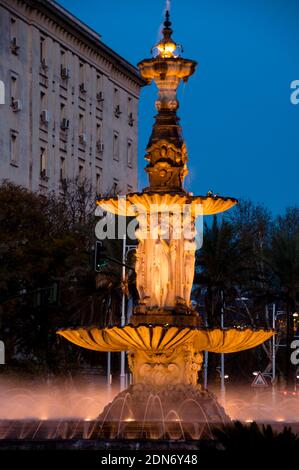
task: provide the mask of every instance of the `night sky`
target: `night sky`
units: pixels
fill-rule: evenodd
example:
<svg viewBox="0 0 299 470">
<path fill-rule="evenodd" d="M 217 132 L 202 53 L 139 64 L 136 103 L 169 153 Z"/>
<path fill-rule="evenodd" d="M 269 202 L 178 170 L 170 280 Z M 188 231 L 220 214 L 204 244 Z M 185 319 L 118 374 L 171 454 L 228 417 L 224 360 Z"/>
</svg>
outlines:
<svg viewBox="0 0 299 470">
<path fill-rule="evenodd" d="M 299 0 L 171 0 L 171 19 L 174 31 L 173 39 L 184 46 L 184 57 L 196 60 L 199 64 L 196 73 L 179 91 L 180 107 L 179 111 L 189 154 L 189 171 L 185 186 L 195 194 L 204 194 L 209 190 L 222 195 L 244 198 L 263 203 L 276 214 L 283 212 L 286 207 L 298 204 L 299 196 L 299 106 L 290 103 L 290 83 L 294 80 L 299 80 Z M 150 49 L 158 41 L 165 0 L 75 0 L 61 0 L 58 2 L 102 35 L 104 42 L 133 64 L 150 56 Z M 153 122 L 156 87 L 153 85 L 142 90 L 139 111 L 139 174 L 140 188 L 146 184 L 143 168 L 145 163 L 143 158 Z"/>
</svg>

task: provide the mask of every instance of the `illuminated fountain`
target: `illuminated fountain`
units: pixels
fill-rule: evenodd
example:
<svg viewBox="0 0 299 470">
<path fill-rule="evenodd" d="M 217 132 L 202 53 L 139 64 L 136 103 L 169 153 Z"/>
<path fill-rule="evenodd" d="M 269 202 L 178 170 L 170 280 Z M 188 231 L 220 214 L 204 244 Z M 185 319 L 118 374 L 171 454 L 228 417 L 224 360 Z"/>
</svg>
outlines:
<svg viewBox="0 0 299 470">
<path fill-rule="evenodd" d="M 157 113 L 146 153 L 149 186 L 140 193 L 131 193 L 121 200 L 117 197 L 98 199 L 97 204 L 104 210 L 118 215 L 135 216 L 138 222 L 136 233 L 138 241 L 135 270 L 139 301 L 127 326 L 87 327 L 61 330 L 57 333 L 79 346 L 98 351 L 128 351 L 128 361 L 134 383 L 118 395 L 103 411 L 98 419 L 99 435 L 131 437 L 163 438 L 188 436 L 199 437 L 198 430 L 203 423 L 221 423 L 230 419 L 212 394 L 198 385 L 198 373 L 203 363 L 203 352 L 230 353 L 244 350 L 257 346 L 271 337 L 273 331 L 255 330 L 250 328 L 208 329 L 203 326 L 197 313 L 192 307 L 190 297 L 193 282 L 196 244 L 195 220 L 197 216 L 220 213 L 232 207 L 237 201 L 233 198 L 210 195 L 194 196 L 182 187 L 187 171 L 187 152 L 176 112 L 178 108 L 176 92 L 181 80 L 185 82 L 195 72 L 196 62 L 180 57 L 180 47 L 173 41 L 169 13 L 166 12 L 162 39 L 153 49 L 153 58 L 141 61 L 138 65 L 141 75 L 148 83 L 155 82 L 159 91 L 156 103 Z"/>
</svg>

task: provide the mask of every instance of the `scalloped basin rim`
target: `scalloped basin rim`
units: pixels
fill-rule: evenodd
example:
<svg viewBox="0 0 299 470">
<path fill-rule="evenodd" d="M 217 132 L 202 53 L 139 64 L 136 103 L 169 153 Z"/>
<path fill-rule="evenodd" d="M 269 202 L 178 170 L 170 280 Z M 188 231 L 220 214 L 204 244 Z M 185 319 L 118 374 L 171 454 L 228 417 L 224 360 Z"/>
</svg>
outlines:
<svg viewBox="0 0 299 470">
<path fill-rule="evenodd" d="M 159 210 L 165 210 L 171 205 L 176 205 L 183 206 L 187 204 L 191 204 L 191 208 L 195 215 L 210 215 L 223 212 L 231 208 L 238 202 L 237 199 L 230 197 L 224 197 L 216 195 L 212 196 L 195 196 L 185 192 L 177 192 L 173 191 L 163 192 L 157 192 L 147 191 L 141 192 L 130 193 L 124 197 L 105 197 L 97 199 L 96 203 L 105 210 L 115 214 L 131 216 L 136 216 L 139 211 L 149 210 L 153 211 L 155 206 L 158 206 Z"/>
<path fill-rule="evenodd" d="M 57 333 L 76 345 L 89 349 L 105 352 L 116 352 L 128 350 L 133 351 L 150 351 L 163 352 L 183 345 L 190 342 L 197 351 L 205 351 L 223 353 L 237 352 L 255 347 L 272 337 L 275 332 L 270 329 L 266 330 L 261 328 L 255 329 L 249 327 L 245 328 L 217 328 L 211 329 L 203 327 L 182 327 L 159 325 L 152 326 L 144 324 L 136 326 L 131 325 L 127 325 L 123 327 L 113 326 L 101 328 L 97 327 L 88 327 L 66 328 L 58 330 Z"/>
</svg>

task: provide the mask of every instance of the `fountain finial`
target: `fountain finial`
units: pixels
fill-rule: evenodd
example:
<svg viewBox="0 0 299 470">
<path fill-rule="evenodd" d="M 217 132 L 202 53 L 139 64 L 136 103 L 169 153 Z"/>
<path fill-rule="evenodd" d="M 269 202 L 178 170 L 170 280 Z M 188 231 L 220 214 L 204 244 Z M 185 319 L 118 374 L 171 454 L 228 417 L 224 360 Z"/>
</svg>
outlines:
<svg viewBox="0 0 299 470">
<path fill-rule="evenodd" d="M 166 10 L 165 16 L 164 27 L 162 33 L 163 31 L 163 36 L 170 35 L 167 37 L 170 37 L 173 31 L 171 28 L 170 14 L 169 10 Z"/>
<path fill-rule="evenodd" d="M 158 44 L 153 47 L 152 52 L 155 57 L 166 58 L 175 58 L 180 56 L 181 46 L 177 45 L 171 36 L 172 36 L 173 31 L 171 27 L 170 14 L 167 8 L 165 15 L 165 19 L 163 25 L 162 33 L 162 37 Z"/>
</svg>

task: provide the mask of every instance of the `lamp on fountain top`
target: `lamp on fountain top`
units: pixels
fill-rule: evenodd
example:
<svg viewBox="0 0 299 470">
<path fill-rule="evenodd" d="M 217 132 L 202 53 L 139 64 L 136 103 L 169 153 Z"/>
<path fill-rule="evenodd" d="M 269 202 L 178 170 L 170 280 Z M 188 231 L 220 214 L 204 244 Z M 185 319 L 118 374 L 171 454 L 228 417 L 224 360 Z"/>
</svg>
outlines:
<svg viewBox="0 0 299 470">
<path fill-rule="evenodd" d="M 182 52 L 182 48 L 179 44 L 178 46 L 171 37 L 173 31 L 171 28 L 171 23 L 169 19 L 170 15 L 168 9 L 165 16 L 164 27 L 162 31 L 163 37 L 152 49 L 152 54 L 154 57 L 167 58 L 172 58 L 180 56 L 180 52 Z"/>
<path fill-rule="evenodd" d="M 148 162 L 146 169 L 149 176 L 149 187 L 144 190 L 162 192 L 169 191 L 183 192 L 183 181 L 188 172 L 186 166 L 188 157 L 185 143 L 182 136 L 182 130 L 179 124 L 179 119 L 176 114 L 179 104 L 176 93 L 181 80 L 185 81 L 194 73 L 197 63 L 192 60 L 181 58 L 180 53 L 182 48 L 176 44 L 172 38 L 171 22 L 169 20 L 169 12 L 167 11 L 162 33 L 164 37 L 152 48 L 153 58 L 142 60 L 138 65 L 142 77 L 146 80 L 148 84 L 154 81 L 158 89 L 158 98 L 155 104 L 158 111 L 147 148 L 145 157 Z"/>
</svg>

